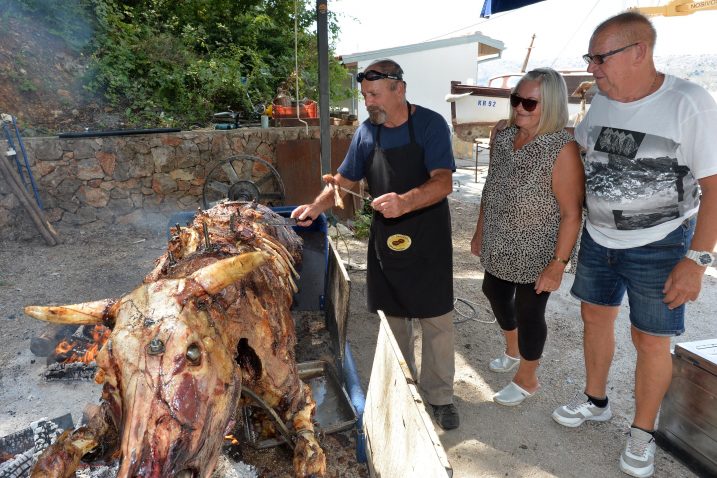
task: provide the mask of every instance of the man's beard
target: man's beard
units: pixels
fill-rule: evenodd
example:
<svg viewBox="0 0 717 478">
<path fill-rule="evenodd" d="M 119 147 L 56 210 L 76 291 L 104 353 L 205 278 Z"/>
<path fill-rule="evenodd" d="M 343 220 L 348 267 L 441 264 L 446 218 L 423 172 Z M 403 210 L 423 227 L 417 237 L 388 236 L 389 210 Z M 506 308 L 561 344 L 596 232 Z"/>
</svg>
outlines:
<svg viewBox="0 0 717 478">
<path fill-rule="evenodd" d="M 378 107 L 374 108 L 369 108 L 368 111 L 369 115 L 369 119 L 372 124 L 378 125 L 382 125 L 387 120 L 387 116 L 386 112 L 382 109 Z"/>
</svg>

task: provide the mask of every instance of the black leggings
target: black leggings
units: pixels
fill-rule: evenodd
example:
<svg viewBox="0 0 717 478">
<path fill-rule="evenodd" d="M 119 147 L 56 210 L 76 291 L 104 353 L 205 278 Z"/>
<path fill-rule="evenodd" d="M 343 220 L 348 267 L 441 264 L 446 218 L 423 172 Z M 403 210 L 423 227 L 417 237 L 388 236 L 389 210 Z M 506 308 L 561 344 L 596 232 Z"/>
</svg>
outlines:
<svg viewBox="0 0 717 478">
<path fill-rule="evenodd" d="M 485 271 L 482 289 L 490 303 L 494 314 L 502 330 L 507 331 L 518 329 L 518 342 L 520 355 L 527 360 L 538 360 L 542 355 L 547 335 L 547 327 L 545 317 L 546 306 L 550 293 L 546 292 L 535 294 L 534 283 L 526 284 L 520 284 L 502 280 Z"/>
</svg>

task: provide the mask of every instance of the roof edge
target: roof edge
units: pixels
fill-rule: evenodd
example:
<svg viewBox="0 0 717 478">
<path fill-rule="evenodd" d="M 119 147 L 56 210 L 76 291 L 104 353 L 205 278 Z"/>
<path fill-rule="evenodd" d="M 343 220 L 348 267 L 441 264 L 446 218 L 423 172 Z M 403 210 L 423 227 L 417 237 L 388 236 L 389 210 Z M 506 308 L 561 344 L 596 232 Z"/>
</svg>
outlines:
<svg viewBox="0 0 717 478">
<path fill-rule="evenodd" d="M 461 36 L 400 46 L 370 51 L 341 55 L 339 57 L 343 63 L 349 63 L 370 60 L 380 57 L 389 57 L 393 55 L 404 54 L 441 48 L 469 43 L 476 42 L 490 46 L 503 51 L 506 47 L 502 41 L 486 36 L 479 32 L 476 32 L 472 34 Z"/>
</svg>

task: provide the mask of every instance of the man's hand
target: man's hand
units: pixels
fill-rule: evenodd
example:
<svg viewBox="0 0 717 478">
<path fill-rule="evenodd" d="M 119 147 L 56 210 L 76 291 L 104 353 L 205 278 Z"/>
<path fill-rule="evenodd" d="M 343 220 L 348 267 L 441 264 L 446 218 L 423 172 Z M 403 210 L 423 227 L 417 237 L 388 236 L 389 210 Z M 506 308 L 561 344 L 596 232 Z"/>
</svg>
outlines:
<svg viewBox="0 0 717 478">
<path fill-rule="evenodd" d="M 349 189 L 356 183 L 346 179 L 339 172 L 335 176 L 327 175 L 322 176 L 322 180 L 327 185 L 311 204 L 306 204 L 299 206 L 291 213 L 291 217 L 297 219 L 297 224 L 304 227 L 309 226 L 323 212 L 330 207 L 336 205 L 336 195 L 340 196 L 338 186 Z"/>
<path fill-rule="evenodd" d="M 334 198 L 334 205 L 340 209 L 344 209 L 344 203 L 341 196 L 340 187 L 335 178 L 330 174 L 326 174 L 322 176 L 322 179 L 333 192 Z"/>
<path fill-rule="evenodd" d="M 297 219 L 297 225 L 305 227 L 311 225 L 313 221 L 320 215 L 322 211 L 315 209 L 313 204 L 305 204 L 299 206 L 291 212 L 291 217 Z"/>
<path fill-rule="evenodd" d="M 667 304 L 669 309 L 674 309 L 682 305 L 688 301 L 693 301 L 697 299 L 701 290 L 702 278 L 706 268 L 699 265 L 690 259 L 684 258 L 674 267 L 667 279 L 664 286 L 663 291 L 665 295 L 663 302 Z"/>
<path fill-rule="evenodd" d="M 378 212 L 380 212 L 385 218 L 394 218 L 399 217 L 408 212 L 408 208 L 406 207 L 405 200 L 399 195 L 393 192 L 387 193 L 376 198 L 371 203 L 371 207 Z"/>
<path fill-rule="evenodd" d="M 490 135 L 489 141 L 489 145 L 492 149 L 497 133 L 507 128 L 508 126 L 508 119 L 500 119 L 496 124 L 491 130 Z"/>
</svg>

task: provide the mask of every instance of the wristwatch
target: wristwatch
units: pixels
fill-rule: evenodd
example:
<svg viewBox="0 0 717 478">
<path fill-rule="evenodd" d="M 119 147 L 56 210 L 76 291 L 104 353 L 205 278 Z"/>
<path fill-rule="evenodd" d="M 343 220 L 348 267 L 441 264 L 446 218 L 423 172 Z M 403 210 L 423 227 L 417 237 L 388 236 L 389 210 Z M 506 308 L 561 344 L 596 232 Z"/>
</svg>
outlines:
<svg viewBox="0 0 717 478">
<path fill-rule="evenodd" d="M 705 251 L 700 251 L 688 250 L 685 257 L 694 261 L 699 265 L 704 267 L 711 266 L 715 265 L 715 258 L 712 253 Z"/>
</svg>

